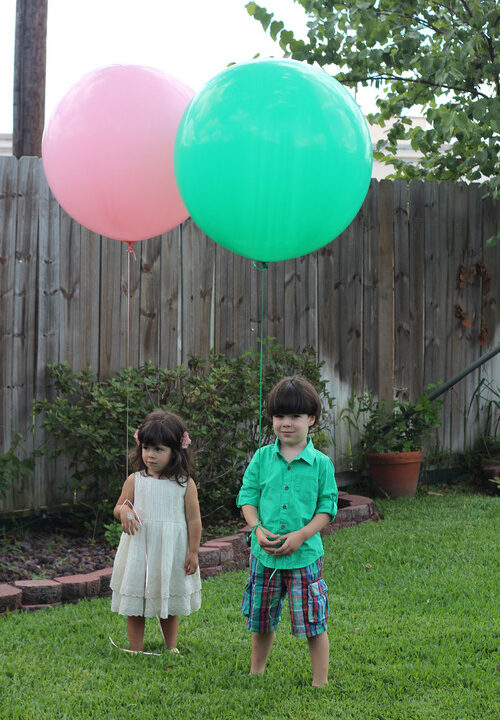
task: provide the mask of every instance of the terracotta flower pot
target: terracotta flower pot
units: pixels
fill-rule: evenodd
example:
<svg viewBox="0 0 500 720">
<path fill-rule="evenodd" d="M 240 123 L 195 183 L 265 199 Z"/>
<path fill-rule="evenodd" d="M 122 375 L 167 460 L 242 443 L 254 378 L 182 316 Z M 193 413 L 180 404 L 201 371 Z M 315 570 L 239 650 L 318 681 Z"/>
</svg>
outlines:
<svg viewBox="0 0 500 720">
<path fill-rule="evenodd" d="M 410 452 L 390 453 L 366 453 L 365 456 L 369 466 L 372 480 L 376 488 L 393 498 L 408 496 L 415 497 L 423 456 L 422 450 Z"/>
</svg>

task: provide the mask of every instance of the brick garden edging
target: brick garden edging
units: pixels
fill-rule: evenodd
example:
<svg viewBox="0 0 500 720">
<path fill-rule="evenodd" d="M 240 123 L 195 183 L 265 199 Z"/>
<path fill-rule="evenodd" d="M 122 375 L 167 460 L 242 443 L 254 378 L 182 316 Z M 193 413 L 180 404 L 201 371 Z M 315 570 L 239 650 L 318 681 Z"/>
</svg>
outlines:
<svg viewBox="0 0 500 720">
<path fill-rule="evenodd" d="M 51 580 L 24 580 L 0 584 L 0 614 L 20 609 L 26 611 L 49 607 L 53 607 L 69 602 L 75 602 L 85 598 L 107 597 L 111 594 L 109 583 L 111 578 L 112 568 L 106 568 L 92 573 L 58 577 Z M 247 528 L 243 528 L 238 533 L 208 541 L 200 547 L 199 560 L 201 578 L 206 579 L 228 571 L 244 569 L 248 566 L 249 548 L 246 539 Z M 376 521 L 380 519 L 372 500 L 366 497 L 339 492 L 338 512 L 335 520 L 323 529 L 322 535 L 332 534 L 338 529 L 355 525 L 363 522 Z"/>
</svg>

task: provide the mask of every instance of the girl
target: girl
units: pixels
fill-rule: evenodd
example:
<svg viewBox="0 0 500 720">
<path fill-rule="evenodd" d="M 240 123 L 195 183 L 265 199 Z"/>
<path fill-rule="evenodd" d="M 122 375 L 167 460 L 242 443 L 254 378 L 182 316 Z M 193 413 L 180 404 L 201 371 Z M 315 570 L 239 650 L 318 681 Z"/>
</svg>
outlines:
<svg viewBox="0 0 500 720">
<path fill-rule="evenodd" d="M 201 584 L 198 563 L 198 554 L 201 536 L 201 520 L 196 486 L 192 478 L 193 464 L 189 435 L 182 419 L 171 412 L 157 411 L 150 414 L 135 435 L 138 446 L 132 460 L 133 473 L 126 480 L 114 510 L 114 515 L 121 523 L 123 531 L 115 559 L 111 581 L 112 597 L 111 610 L 127 616 L 127 628 L 131 651 L 142 651 L 146 617 L 158 616 L 165 646 L 177 653 L 178 615 L 188 615 L 201 607 Z"/>
</svg>

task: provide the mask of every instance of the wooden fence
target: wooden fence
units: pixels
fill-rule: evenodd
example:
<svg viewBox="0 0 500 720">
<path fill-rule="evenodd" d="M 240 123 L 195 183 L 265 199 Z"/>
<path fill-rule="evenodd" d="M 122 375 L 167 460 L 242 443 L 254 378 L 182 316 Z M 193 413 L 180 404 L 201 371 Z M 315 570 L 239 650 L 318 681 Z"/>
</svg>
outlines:
<svg viewBox="0 0 500 720">
<path fill-rule="evenodd" d="M 396 181 L 373 181 L 360 213 L 341 236 L 317 252 L 293 260 L 271 264 L 266 274 L 263 329 L 260 322 L 259 273 L 250 261 L 220 248 L 189 221 L 160 237 L 137 243 L 130 264 L 130 289 L 127 274 L 128 256 L 126 244 L 95 235 L 71 220 L 50 194 L 39 158 L 0 158 L 0 449 L 8 449 L 15 431 L 23 434 L 28 449 L 45 441 L 39 425 L 32 435 L 32 401 L 47 394 L 47 364 L 66 360 L 75 371 L 90 365 L 102 379 L 126 364 L 127 292 L 130 296 L 130 365 L 138 366 L 149 360 L 161 366 L 176 366 L 194 352 L 206 356 L 210 349 L 236 354 L 257 345 L 261 332 L 298 351 L 309 344 L 317 350 L 337 406 L 332 421 L 335 437 L 334 458 L 339 469 L 345 467 L 348 432 L 335 420 L 352 390 L 371 389 L 383 397 L 415 398 L 427 384 L 448 379 L 499 342 L 499 295 L 500 247 L 486 248 L 486 240 L 499 229 L 499 205 L 483 199 L 478 186 Z M 464 423 L 464 414 L 480 378 L 499 378 L 499 355 L 446 393 L 440 441 L 446 449 L 462 449 L 480 430 L 478 423 Z M 0 511 L 35 509 L 68 499 L 64 466 L 40 460 L 34 480 L 11 488 Z"/>
</svg>

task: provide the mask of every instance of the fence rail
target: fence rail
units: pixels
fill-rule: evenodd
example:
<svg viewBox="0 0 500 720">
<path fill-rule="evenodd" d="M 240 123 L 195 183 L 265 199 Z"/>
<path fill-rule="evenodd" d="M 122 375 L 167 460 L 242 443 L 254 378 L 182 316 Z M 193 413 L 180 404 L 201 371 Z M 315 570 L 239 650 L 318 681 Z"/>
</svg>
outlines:
<svg viewBox="0 0 500 720">
<path fill-rule="evenodd" d="M 499 342 L 499 298 L 500 247 L 486 248 L 487 238 L 499 231 L 499 206 L 484 198 L 476 185 L 373 180 L 361 211 L 343 234 L 319 251 L 297 259 L 271 264 L 266 272 L 263 325 L 261 329 L 260 275 L 251 262 L 218 246 L 189 221 L 162 236 L 135 244 L 136 259 L 129 257 L 126 244 L 98 236 L 70 220 L 49 191 L 39 158 L 0 158 L 0 449 L 8 449 L 15 431 L 24 435 L 28 450 L 46 440 L 38 422 L 32 435 L 32 402 L 48 393 L 47 364 L 66 360 L 75 371 L 91 365 L 101 379 L 126 364 L 127 293 L 130 297 L 130 365 L 138 366 L 147 361 L 170 367 L 185 361 L 191 353 L 207 355 L 210 349 L 235 354 L 257 345 L 261 332 L 298 351 L 309 344 L 317 350 L 339 413 L 353 390 L 371 389 L 383 397 L 416 397 L 428 384 L 446 380 Z M 471 442 L 480 430 L 477 420 L 464 423 L 465 411 L 481 377 L 499 378 L 500 361 L 498 356 L 486 366 L 475 371 L 444 397 L 444 422 L 439 435 L 444 448 L 456 450 Z M 0 507 L 4 512 L 52 506 L 69 498 L 64 464 L 40 460 L 33 481 L 12 487 Z M 334 457 L 341 470 L 348 443 L 347 430 L 336 423 Z"/>
</svg>

